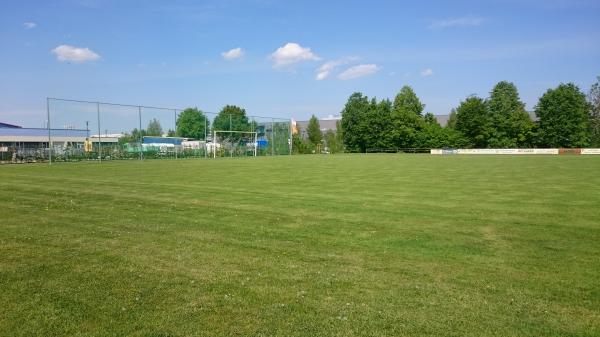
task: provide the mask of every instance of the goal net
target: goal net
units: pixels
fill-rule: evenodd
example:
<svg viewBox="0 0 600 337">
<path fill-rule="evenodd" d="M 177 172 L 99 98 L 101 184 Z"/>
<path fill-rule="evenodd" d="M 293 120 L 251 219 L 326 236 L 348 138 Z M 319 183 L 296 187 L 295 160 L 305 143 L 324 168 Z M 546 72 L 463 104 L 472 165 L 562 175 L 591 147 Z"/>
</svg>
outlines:
<svg viewBox="0 0 600 337">
<path fill-rule="evenodd" d="M 211 142 L 207 144 L 207 148 L 214 158 L 221 157 L 234 157 L 257 156 L 258 142 L 258 132 L 242 131 L 223 131 L 215 130 L 213 133 L 213 138 Z"/>
</svg>

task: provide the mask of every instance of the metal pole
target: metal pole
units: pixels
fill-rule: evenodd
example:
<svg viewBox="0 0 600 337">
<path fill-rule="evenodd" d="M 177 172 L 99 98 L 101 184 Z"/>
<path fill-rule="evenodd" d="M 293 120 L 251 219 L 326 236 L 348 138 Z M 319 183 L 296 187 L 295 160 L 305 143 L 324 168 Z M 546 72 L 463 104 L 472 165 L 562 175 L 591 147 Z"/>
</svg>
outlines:
<svg viewBox="0 0 600 337">
<path fill-rule="evenodd" d="M 258 145 L 257 140 L 257 132 L 254 132 L 254 155 L 256 158 L 257 154 L 257 149 Z"/>
<path fill-rule="evenodd" d="M 272 152 L 271 154 L 273 157 L 274 153 L 274 149 L 275 137 L 274 123 L 274 119 L 272 119 L 271 128 L 272 129 L 271 132 L 272 144 L 271 148 Z"/>
<path fill-rule="evenodd" d="M 174 109 L 174 131 L 176 134 L 177 122 L 177 109 Z"/>
<path fill-rule="evenodd" d="M 140 160 L 143 160 L 142 141 L 142 134 L 141 127 L 142 129 L 141 114 L 141 106 L 138 106 L 139 125 L 139 154 Z"/>
<path fill-rule="evenodd" d="M 102 152 L 101 137 L 101 133 L 100 114 L 100 104 L 101 103 L 97 102 L 97 111 L 98 129 L 98 141 L 99 157 L 99 161 L 101 164 L 102 160 Z"/>
<path fill-rule="evenodd" d="M 47 100 L 47 120 L 48 136 L 48 140 L 49 160 L 49 165 L 51 165 L 52 161 L 52 154 L 51 137 L 50 118 L 49 99 L 48 97 Z"/>
<path fill-rule="evenodd" d="M 290 119 L 289 130 L 289 155 L 292 155 L 293 147 L 293 124 L 292 119 Z"/>
<path fill-rule="evenodd" d="M 208 155 L 207 154 L 208 147 L 207 138 L 207 117 L 208 116 L 204 115 L 204 125 L 205 129 L 204 132 L 205 150 L 205 157 L 206 159 Z"/>
<path fill-rule="evenodd" d="M 213 131 L 214 135 L 213 133 L 213 141 L 212 139 L 213 147 L 213 158 L 216 158 L 216 135 L 217 131 Z"/>
</svg>

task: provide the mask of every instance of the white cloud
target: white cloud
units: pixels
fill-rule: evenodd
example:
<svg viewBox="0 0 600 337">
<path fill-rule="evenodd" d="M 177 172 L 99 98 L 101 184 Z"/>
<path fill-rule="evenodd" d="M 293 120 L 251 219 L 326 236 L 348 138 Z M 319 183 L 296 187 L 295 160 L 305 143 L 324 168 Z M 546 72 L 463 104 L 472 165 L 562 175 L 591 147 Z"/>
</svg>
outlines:
<svg viewBox="0 0 600 337">
<path fill-rule="evenodd" d="M 341 59 L 330 61 L 327 62 L 321 65 L 317 70 L 316 80 L 323 80 L 329 77 L 335 68 L 336 68 L 341 65 L 346 64 L 347 64 L 358 59 L 357 57 L 353 56 L 349 57 L 346 57 Z"/>
<path fill-rule="evenodd" d="M 60 45 L 51 51 L 56 55 L 58 61 L 67 62 L 82 63 L 84 62 L 98 60 L 100 56 L 88 48 L 81 48 L 68 45 Z"/>
<path fill-rule="evenodd" d="M 435 21 L 428 27 L 431 29 L 441 29 L 459 27 L 468 27 L 479 26 L 485 22 L 485 18 L 469 16 L 465 17 Z"/>
<path fill-rule="evenodd" d="M 287 44 L 279 48 L 268 57 L 274 61 L 274 67 L 282 67 L 294 64 L 299 62 L 306 61 L 317 61 L 321 59 L 318 56 L 312 52 L 310 48 L 306 48 L 296 43 L 287 43 Z"/>
<path fill-rule="evenodd" d="M 232 60 L 237 59 L 242 57 L 245 53 L 243 49 L 238 47 L 222 53 L 221 54 L 222 57 L 227 60 Z"/>
<path fill-rule="evenodd" d="M 24 28 L 27 29 L 32 29 L 36 27 L 38 25 L 34 22 L 27 22 L 23 23 Z"/>
<path fill-rule="evenodd" d="M 428 68 L 425 69 L 421 71 L 421 76 L 426 77 L 434 76 L 433 75 L 434 73 L 432 69 Z"/>
<path fill-rule="evenodd" d="M 323 80 L 327 78 L 330 74 L 333 69 L 339 65 L 340 64 L 336 61 L 329 61 L 320 66 L 317 70 L 316 80 Z"/>
<path fill-rule="evenodd" d="M 353 66 L 342 72 L 338 77 L 342 80 L 348 80 L 357 78 L 373 74 L 379 71 L 381 69 L 375 64 L 362 64 L 360 65 Z"/>
</svg>

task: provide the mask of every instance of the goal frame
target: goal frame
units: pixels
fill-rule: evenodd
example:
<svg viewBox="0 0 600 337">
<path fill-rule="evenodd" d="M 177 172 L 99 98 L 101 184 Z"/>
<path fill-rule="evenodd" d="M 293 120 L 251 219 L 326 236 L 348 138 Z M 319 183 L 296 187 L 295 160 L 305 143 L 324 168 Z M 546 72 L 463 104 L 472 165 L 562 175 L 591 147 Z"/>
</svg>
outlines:
<svg viewBox="0 0 600 337">
<path fill-rule="evenodd" d="M 217 154 L 216 146 L 217 134 L 220 133 L 234 133 L 245 134 L 249 134 L 253 135 L 254 148 L 253 155 L 255 157 L 257 156 L 258 140 L 258 132 L 254 131 L 238 131 L 218 130 L 213 130 L 213 158 L 216 158 L 216 152 Z"/>
</svg>

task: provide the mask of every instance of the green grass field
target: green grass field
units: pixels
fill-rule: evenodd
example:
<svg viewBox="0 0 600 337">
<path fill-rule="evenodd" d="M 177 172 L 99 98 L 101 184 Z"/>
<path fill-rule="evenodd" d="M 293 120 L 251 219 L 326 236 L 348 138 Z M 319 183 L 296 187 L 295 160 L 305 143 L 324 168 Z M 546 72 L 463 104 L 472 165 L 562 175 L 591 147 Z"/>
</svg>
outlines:
<svg viewBox="0 0 600 337">
<path fill-rule="evenodd" d="M 470 156 L 390 155 L 335 155 L 234 159 L 91 163 L 12 165 L 0 166 L 0 336 L 600 336 L 600 156 Z"/>
</svg>

